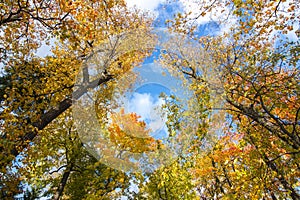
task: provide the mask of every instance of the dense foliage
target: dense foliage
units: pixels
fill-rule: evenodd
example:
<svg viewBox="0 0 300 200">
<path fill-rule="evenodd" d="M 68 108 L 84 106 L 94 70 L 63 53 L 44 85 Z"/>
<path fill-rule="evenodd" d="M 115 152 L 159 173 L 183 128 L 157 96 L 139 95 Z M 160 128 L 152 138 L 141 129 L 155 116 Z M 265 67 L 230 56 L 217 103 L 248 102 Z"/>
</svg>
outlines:
<svg viewBox="0 0 300 200">
<path fill-rule="evenodd" d="M 188 148 L 169 165 L 163 166 L 151 173 L 126 173 L 112 168 L 100 162 L 87 151 L 76 129 L 72 113 L 72 98 L 77 100 L 92 89 L 98 89 L 97 112 L 99 123 L 111 121 L 111 125 L 106 131 L 114 144 L 135 153 L 140 153 L 164 148 L 164 143 L 149 136 L 149 131 L 136 113 L 124 114 L 124 110 L 108 115 L 112 110 L 115 90 L 127 89 L 136 78 L 132 70 L 150 56 L 154 47 L 148 44 L 156 41 L 150 28 L 153 21 L 150 15 L 137 9 L 128 8 L 124 0 L 15 0 L 4 0 L 0 5 L 0 59 L 2 70 L 0 80 L 0 137 L 0 199 L 37 199 L 42 197 L 56 199 L 115 199 L 125 196 L 130 199 L 300 199 L 300 64 L 299 41 L 296 35 L 300 19 L 300 6 L 297 0 L 231 0 L 217 1 L 193 0 L 193 11 L 178 13 L 175 18 L 165 21 L 170 31 L 179 34 L 164 44 L 164 48 L 173 51 L 163 51 L 158 61 L 174 78 L 181 79 L 183 85 L 193 94 L 186 107 L 179 107 L 171 100 L 164 108 L 170 137 L 190 135 Z M 82 67 L 99 46 L 109 43 L 106 60 L 101 63 L 103 71 L 92 80 L 86 72 L 87 68 Z M 200 22 L 208 17 L 221 28 L 217 34 L 198 36 Z M 50 47 L 52 52 L 47 55 L 39 55 L 39 48 Z M 82 74 L 82 86 L 76 86 L 75 80 L 78 74 Z M 134 137 L 127 132 L 138 132 L 140 138 Z M 128 46 L 133 51 L 123 53 Z M 186 38 L 192 39 L 193 43 L 186 43 Z"/>
</svg>

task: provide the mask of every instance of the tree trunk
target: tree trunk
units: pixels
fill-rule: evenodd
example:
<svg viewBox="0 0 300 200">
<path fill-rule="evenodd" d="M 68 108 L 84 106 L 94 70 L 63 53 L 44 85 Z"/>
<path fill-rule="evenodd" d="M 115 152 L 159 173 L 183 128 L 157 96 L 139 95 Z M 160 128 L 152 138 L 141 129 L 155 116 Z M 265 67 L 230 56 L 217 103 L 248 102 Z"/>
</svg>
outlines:
<svg viewBox="0 0 300 200">
<path fill-rule="evenodd" d="M 67 183 L 69 177 L 72 170 L 72 164 L 71 167 L 68 168 L 64 171 L 63 176 L 57 189 L 56 192 L 53 197 L 52 200 L 59 200 L 63 193 L 65 187 Z"/>
</svg>

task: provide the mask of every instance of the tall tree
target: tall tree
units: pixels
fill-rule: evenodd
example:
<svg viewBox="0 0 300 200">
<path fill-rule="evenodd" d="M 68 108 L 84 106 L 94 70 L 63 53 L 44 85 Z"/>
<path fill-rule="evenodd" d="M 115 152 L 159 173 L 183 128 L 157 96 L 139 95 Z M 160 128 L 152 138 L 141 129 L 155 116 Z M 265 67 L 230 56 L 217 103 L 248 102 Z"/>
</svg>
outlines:
<svg viewBox="0 0 300 200">
<path fill-rule="evenodd" d="M 83 199 L 87 198 L 92 199 L 105 199 L 116 198 L 121 193 L 114 193 L 116 188 L 124 190 L 129 186 L 129 176 L 124 173 L 111 168 L 101 163 L 87 151 L 81 141 L 75 126 L 71 111 L 66 111 L 42 131 L 41 131 L 37 137 L 38 142 L 30 147 L 25 153 L 26 154 L 18 173 L 23 175 L 22 183 L 30 185 L 35 191 L 40 191 L 39 196 L 55 199 Z"/>
<path fill-rule="evenodd" d="M 222 82 L 217 86 L 222 86 L 224 103 L 210 107 L 209 109 L 225 110 L 228 117 L 222 131 L 213 133 L 221 140 L 216 140 L 211 148 L 198 155 L 199 159 L 194 169 L 199 186 L 199 190 L 204 199 L 223 198 L 233 198 L 246 199 L 253 198 L 276 199 L 284 198 L 299 199 L 298 184 L 299 168 L 298 164 L 299 160 L 299 95 L 299 41 L 290 41 L 286 34 L 295 32 L 294 25 L 299 23 L 299 7 L 295 1 L 216 1 L 212 3 L 205 1 L 194 1 L 199 7 L 196 13 L 179 14 L 175 20 L 170 22 L 173 30 L 180 32 L 195 38 L 206 52 L 211 65 L 216 66 L 220 73 L 215 73 Z M 197 22 L 207 15 L 214 17 L 218 9 L 224 13 L 226 19 L 232 19 L 230 28 L 216 36 L 205 36 L 197 39 Z M 177 72 L 182 73 L 184 77 L 195 81 L 196 85 L 200 85 L 204 75 L 196 71 L 192 64 L 188 65 L 182 61 L 183 56 L 173 57 L 167 58 Z M 197 62 L 201 66 L 205 66 L 201 62 Z M 214 97 L 211 90 L 209 96 Z"/>
<path fill-rule="evenodd" d="M 133 35 L 140 36 L 148 32 L 150 18 L 136 10 L 128 10 L 124 1 L 111 0 L 107 1 L 43 1 L 19 0 L 17 1 L 4 1 L 1 5 L 3 9 L 0 16 L 1 36 L 1 63 L 4 68 L 4 74 L 1 78 L 1 140 L 0 144 L 1 156 L 1 187 L 7 197 L 11 197 L 10 191 L 5 190 L 8 180 L 14 180 L 10 177 L 12 161 L 22 152 L 34 144 L 37 136 L 41 131 L 72 106 L 72 99 L 78 99 L 90 89 L 94 88 L 111 80 L 118 80 L 125 72 L 130 70 L 133 66 L 138 64 L 149 51 L 149 49 L 143 49 L 143 43 L 136 41 L 139 46 L 132 46 L 132 52 L 123 52 L 124 46 L 129 45 L 129 41 L 125 42 L 127 34 L 122 33 L 137 30 Z M 105 71 L 93 78 L 83 69 L 83 74 L 87 75 L 84 79 L 85 84 L 80 87 L 74 87 L 76 75 L 80 72 L 82 64 L 95 52 L 100 51 L 98 47 L 110 41 L 111 46 L 105 50 L 109 53 L 100 67 Z M 51 47 L 51 53 L 45 56 L 40 56 L 36 53 L 43 44 Z M 117 46 L 123 49 L 116 50 Z M 123 39 L 121 47 L 119 42 Z M 71 171 L 69 165 L 67 170 Z M 21 159 L 26 154 L 22 154 Z"/>
</svg>

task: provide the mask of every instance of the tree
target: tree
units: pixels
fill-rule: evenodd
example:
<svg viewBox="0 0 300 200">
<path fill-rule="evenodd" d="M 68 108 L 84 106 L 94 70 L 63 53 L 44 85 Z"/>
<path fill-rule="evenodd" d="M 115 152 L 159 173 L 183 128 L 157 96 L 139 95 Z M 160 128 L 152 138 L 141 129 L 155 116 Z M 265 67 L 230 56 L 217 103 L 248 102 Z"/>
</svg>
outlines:
<svg viewBox="0 0 300 200">
<path fill-rule="evenodd" d="M 41 132 L 37 137 L 38 142 L 33 145 L 25 152 L 26 156 L 22 162 L 23 166 L 18 170 L 23 177 L 22 181 L 28 184 L 37 191 L 40 191 L 40 197 L 52 197 L 52 199 L 85 199 L 83 198 L 95 199 L 104 198 L 102 199 L 116 198 L 119 194 L 114 194 L 114 190 L 117 188 L 125 190 L 128 186 L 129 182 L 129 176 L 122 172 L 112 169 L 101 163 L 87 151 L 81 141 L 72 118 L 72 113 L 67 111 L 59 117 L 50 125 Z"/>
<path fill-rule="evenodd" d="M 218 1 L 194 0 L 193 12 L 178 13 L 175 19 L 166 21 L 170 29 L 180 34 L 171 34 L 162 48 L 160 62 L 176 78 L 180 78 L 190 95 L 183 106 L 179 97 L 166 97 L 163 109 L 166 114 L 169 136 L 166 143 L 150 137 L 145 125 L 135 113 L 115 112 L 113 108 L 116 104 L 116 92 L 123 93 L 132 85 L 135 77 L 131 70 L 150 54 L 154 46 L 139 41 L 155 41 L 154 37 L 149 33 L 151 20 L 145 13 L 128 9 L 123 1 L 28 1 L 19 0 L 14 2 L 5 1 L 0 16 L 0 25 L 2 29 L 0 53 L 5 72 L 0 79 L 1 111 L 1 171 L 0 182 L 1 198 L 11 199 L 29 184 L 31 190 L 25 195 L 48 196 L 57 199 L 111 199 L 126 195 L 130 198 L 149 199 L 299 199 L 299 149 L 300 145 L 299 128 L 300 106 L 299 95 L 299 41 L 292 41 L 286 35 L 295 33 L 294 26 L 299 20 L 299 6 L 296 1 L 279 0 L 275 1 L 264 0 L 248 1 L 232 0 Z M 104 133 L 119 150 L 106 149 L 109 153 L 122 155 L 124 149 L 135 153 L 154 152 L 169 142 L 179 142 L 174 151 L 179 152 L 178 158 L 167 166 L 162 166 L 153 172 L 144 174 L 124 173 L 101 164 L 82 147 L 89 146 L 82 143 L 70 113 L 74 99 L 80 101 L 81 96 L 90 95 L 93 88 L 99 89 L 94 95 L 98 122 L 105 127 Z M 205 21 L 208 15 L 220 28 L 218 34 L 199 36 L 198 22 Z M 41 45 L 48 42 L 52 47 L 52 54 L 40 58 L 35 52 Z M 99 67 L 96 74 L 90 73 L 87 60 Z M 131 191 L 134 184 L 138 187 L 139 192 Z M 101 57 L 101 62 L 95 60 L 96 55 Z M 97 141 L 101 148 L 102 141 Z M 162 160 L 169 155 L 162 155 Z M 80 117 L 88 119 L 84 114 Z"/>
<path fill-rule="evenodd" d="M 72 92 L 74 99 L 78 99 L 90 89 L 94 88 L 111 80 L 118 80 L 124 72 L 129 70 L 136 64 L 148 53 L 148 49 L 144 51 L 141 46 L 130 53 L 125 56 L 119 52 L 113 55 L 115 49 L 111 48 L 110 57 L 106 57 L 107 66 L 101 66 L 106 71 L 93 80 L 86 76 L 84 87 L 74 88 L 75 77 L 79 72 L 84 61 L 92 54 L 96 47 L 109 40 L 116 42 L 113 37 L 122 37 L 121 33 L 128 31 L 140 30 L 140 37 L 142 32 L 147 32 L 149 19 L 137 11 L 129 11 L 123 1 L 104 1 L 100 2 L 94 1 L 20 1 L 4 1 L 0 24 L 4 34 L 1 37 L 1 62 L 4 67 L 4 75 L 1 79 L 1 146 L 1 186 L 2 190 L 10 192 L 2 182 L 9 180 L 10 167 L 13 160 L 25 150 L 35 143 L 37 137 L 41 131 L 72 106 Z M 40 46 L 45 44 L 52 47 L 50 54 L 42 58 L 35 53 Z M 7 198 L 14 195 L 6 193 Z M 120 65 L 122 70 L 117 70 Z"/>
<path fill-rule="evenodd" d="M 299 193 L 296 187 L 300 184 L 297 178 L 299 170 L 298 164 L 299 160 L 299 100 L 297 96 L 299 92 L 299 55 L 298 50 L 299 42 L 294 42 L 284 38 L 289 31 L 293 31 L 293 23 L 297 22 L 296 14 L 300 11 L 294 0 L 287 3 L 283 1 L 225 1 L 220 8 L 220 1 L 209 5 L 204 1 L 196 1 L 199 5 L 196 17 L 189 18 L 193 13 L 181 14 L 171 23 L 174 30 L 187 34 L 198 40 L 213 65 L 220 69 L 220 79 L 223 84 L 225 105 L 221 107 L 211 107 L 212 110 L 221 109 L 226 111 L 230 123 L 226 123 L 223 129 L 223 134 L 219 135 L 221 139 L 215 142 L 212 149 L 201 154 L 198 163 L 194 169 L 199 185 L 199 191 L 202 191 L 203 198 L 259 198 L 276 199 L 284 198 L 299 199 Z M 208 13 L 212 13 L 219 8 L 225 12 L 229 10 L 228 18 L 232 14 L 236 22 L 229 31 L 222 33 L 218 36 L 206 36 L 199 39 L 196 34 L 195 21 Z M 193 72 L 195 68 L 189 68 L 181 62 L 177 70 L 196 82 L 196 84 L 201 84 L 202 74 Z M 182 60 L 182 56 L 173 58 L 173 63 L 178 63 L 178 60 Z M 273 33 L 276 29 L 279 33 Z"/>
<path fill-rule="evenodd" d="M 146 128 L 146 123 L 143 121 L 139 121 L 140 116 L 135 113 L 131 113 L 125 114 L 123 107 L 120 112 L 113 114 L 112 119 L 112 123 L 108 130 L 110 134 L 110 141 L 120 148 L 122 150 L 127 150 L 134 153 L 140 153 L 148 151 L 153 151 L 157 149 L 159 144 L 159 140 L 155 141 L 155 139 L 149 135 L 151 130 Z"/>
<path fill-rule="evenodd" d="M 189 167 L 190 169 L 189 163 L 186 163 L 180 159 L 179 159 L 174 162 L 168 166 L 164 166 L 159 169 L 152 174 L 147 177 L 146 181 L 139 185 L 139 193 L 134 198 L 141 199 L 160 199 L 164 200 L 175 199 L 197 199 L 196 193 L 194 189 L 195 186 L 192 177 L 191 173 L 189 171 Z"/>
</svg>

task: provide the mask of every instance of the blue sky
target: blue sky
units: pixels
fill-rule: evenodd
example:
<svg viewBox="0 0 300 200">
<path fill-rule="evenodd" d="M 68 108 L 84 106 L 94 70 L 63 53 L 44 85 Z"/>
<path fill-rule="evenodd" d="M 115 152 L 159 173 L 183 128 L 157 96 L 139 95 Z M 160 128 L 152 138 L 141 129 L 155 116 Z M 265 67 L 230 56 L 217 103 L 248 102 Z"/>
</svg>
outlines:
<svg viewBox="0 0 300 200">
<path fill-rule="evenodd" d="M 142 80 L 142 83 L 136 85 L 133 93 L 128 95 L 129 97 L 125 111 L 128 112 L 134 112 L 141 116 L 141 120 L 145 121 L 147 125 L 153 132 L 149 133 L 157 139 L 161 139 L 167 136 L 167 129 L 164 123 L 166 119 L 163 116 L 160 109 L 164 102 L 159 96 L 162 92 L 168 95 L 176 93 L 175 89 L 181 88 L 176 92 L 179 93 L 185 89 L 181 87 L 181 81 L 171 76 L 157 63 L 155 61 L 159 55 L 159 51 L 153 53 L 153 55 L 146 59 L 141 68 L 137 68 L 133 71 L 139 72 L 139 76 Z M 153 24 L 155 28 L 166 28 L 165 22 L 167 19 L 171 19 L 179 12 L 184 12 L 184 7 L 182 2 L 174 2 L 170 4 L 165 4 L 165 1 L 161 0 L 146 0 L 140 1 L 126 0 L 129 6 L 135 6 L 145 11 L 150 11 L 156 18 Z M 166 75 L 162 75 L 164 71 Z"/>
<path fill-rule="evenodd" d="M 140 72 L 140 78 L 145 80 L 146 85 L 136 85 L 135 92 L 129 95 L 130 97 L 127 107 L 127 112 L 134 112 L 141 116 L 141 119 L 147 123 L 148 127 L 153 130 L 152 135 L 155 135 L 155 132 L 161 129 L 165 120 L 158 111 L 163 103 L 163 100 L 158 98 L 158 94 L 167 90 L 170 90 L 169 94 L 171 93 L 186 98 L 183 94 L 186 89 L 182 85 L 180 80 L 169 75 L 163 76 L 161 72 L 164 71 L 160 65 L 153 61 L 158 57 L 159 52 L 155 52 L 154 55 L 146 59 L 142 68 L 135 69 L 135 71 Z M 145 11 L 150 11 L 156 18 L 153 24 L 153 27 L 158 28 L 166 28 L 165 21 L 168 19 L 173 19 L 178 12 L 190 11 L 193 6 L 192 1 L 186 1 L 180 0 L 168 3 L 164 0 L 126 0 L 129 6 L 135 6 Z M 214 35 L 221 30 L 217 23 L 211 21 L 210 17 L 198 21 L 198 23 L 203 23 L 198 27 L 197 33 L 199 36 L 208 35 Z M 157 138 L 163 137 L 161 133 Z M 162 130 L 167 131 L 166 126 Z"/>
<path fill-rule="evenodd" d="M 150 134 L 157 139 L 161 139 L 167 135 L 167 129 L 164 125 L 165 118 L 161 117 L 163 113 L 157 112 L 163 103 L 162 99 L 159 99 L 157 94 L 168 90 L 172 93 L 179 96 L 183 99 L 187 100 L 188 97 L 184 96 L 184 91 L 186 90 L 179 79 L 175 77 L 171 77 L 167 72 L 167 76 L 162 76 L 163 67 L 153 61 L 158 57 L 159 52 L 155 52 L 154 55 L 146 59 L 142 68 L 136 68 L 135 71 L 141 72 L 140 77 L 145 80 L 146 85 L 136 85 L 136 87 L 128 100 L 125 111 L 128 112 L 134 112 L 141 116 L 141 119 L 145 121 L 148 127 L 154 131 Z M 159 29 L 162 29 L 166 28 L 165 21 L 168 19 L 174 19 L 174 17 L 178 12 L 195 11 L 197 5 L 191 0 L 181 0 L 173 1 L 168 3 L 164 0 L 126 0 L 129 6 L 133 7 L 135 6 L 145 11 L 148 11 L 156 17 L 152 26 Z M 216 22 L 226 16 L 226 11 L 221 14 L 214 12 L 210 15 L 200 18 L 195 22 L 199 25 L 196 33 L 199 37 L 206 35 L 216 35 L 228 30 L 228 27 L 219 24 Z M 155 133 L 160 130 L 159 134 Z M 233 24 L 236 21 L 232 20 Z M 173 90 L 177 88 L 177 91 Z M 196 15 L 196 13 L 191 15 Z"/>
<path fill-rule="evenodd" d="M 164 23 L 166 19 L 171 19 L 179 12 L 183 13 L 184 12 L 191 12 L 191 17 L 196 17 L 199 13 L 200 7 L 211 4 L 211 1 L 207 0 L 208 1 L 184 0 L 175 0 L 177 1 L 171 0 L 125 0 L 130 8 L 136 6 L 136 7 L 145 11 L 148 11 L 153 14 L 156 18 L 154 25 L 156 27 L 165 27 Z M 198 31 L 203 32 L 199 35 L 205 35 L 210 34 L 213 32 L 221 32 L 228 31 L 229 26 L 228 25 L 236 22 L 235 18 L 228 18 L 229 8 L 221 6 L 223 7 L 217 7 L 208 14 L 204 16 L 199 17 L 196 21 L 197 24 L 200 25 Z M 216 23 L 212 23 L 213 21 L 215 22 L 219 21 L 223 21 L 220 27 L 216 27 Z M 198 5 L 200 4 L 196 2 L 201 2 L 202 4 Z"/>
</svg>

